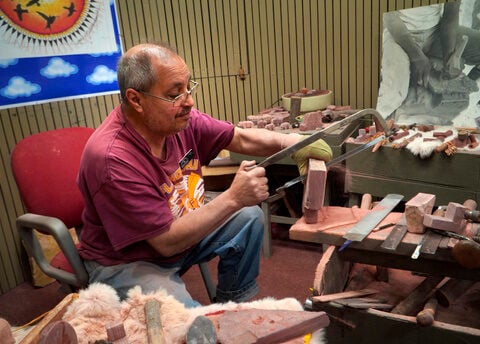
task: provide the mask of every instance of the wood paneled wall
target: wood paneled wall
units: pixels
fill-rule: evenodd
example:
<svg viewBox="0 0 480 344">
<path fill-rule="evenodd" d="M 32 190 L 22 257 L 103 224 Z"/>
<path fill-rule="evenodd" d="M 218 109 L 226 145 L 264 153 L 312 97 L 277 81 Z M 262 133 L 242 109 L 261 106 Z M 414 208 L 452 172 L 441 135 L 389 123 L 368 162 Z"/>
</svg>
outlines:
<svg viewBox="0 0 480 344">
<path fill-rule="evenodd" d="M 335 104 L 349 104 L 357 108 L 375 107 L 379 87 L 382 27 L 382 16 L 385 11 L 421 6 L 445 1 L 425 0 L 142 0 L 136 1 L 116 0 L 119 22 L 124 50 L 143 41 L 166 41 L 175 47 L 191 67 L 193 78 L 201 82 L 201 87 L 196 97 L 197 107 L 217 118 L 237 122 L 277 103 L 282 94 L 304 87 L 334 90 Z M 73 126 L 97 127 L 113 107 L 120 102 L 118 95 L 109 95 L 0 110 L 0 294 L 30 278 L 28 264 L 15 227 L 15 218 L 24 211 L 10 168 L 10 154 L 15 144 L 24 137 L 41 131 Z M 239 76 L 241 70 L 245 71 L 245 79 Z"/>
</svg>

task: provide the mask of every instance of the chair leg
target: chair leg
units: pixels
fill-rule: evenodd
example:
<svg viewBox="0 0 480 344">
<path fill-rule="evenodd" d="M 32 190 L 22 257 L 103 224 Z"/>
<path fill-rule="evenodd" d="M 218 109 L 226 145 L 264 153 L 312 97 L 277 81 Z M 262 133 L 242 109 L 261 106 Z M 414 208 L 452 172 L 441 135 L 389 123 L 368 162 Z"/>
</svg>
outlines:
<svg viewBox="0 0 480 344">
<path fill-rule="evenodd" d="M 261 203 L 261 207 L 263 211 L 264 215 L 264 223 L 263 246 L 263 254 L 265 258 L 267 258 L 271 257 L 272 253 L 271 234 L 271 216 L 270 203 L 266 201 L 265 201 Z"/>
<path fill-rule="evenodd" d="M 60 283 L 60 288 L 58 289 L 66 294 L 68 294 L 78 292 L 78 289 L 80 288 L 75 288 L 74 286 L 70 285 L 65 282 L 63 282 L 58 280 L 56 281 Z"/>
<path fill-rule="evenodd" d="M 201 272 L 202 278 L 206 287 L 209 298 L 211 303 L 215 303 L 216 292 L 216 288 L 212 279 L 207 262 L 203 262 L 198 264 Z"/>
</svg>

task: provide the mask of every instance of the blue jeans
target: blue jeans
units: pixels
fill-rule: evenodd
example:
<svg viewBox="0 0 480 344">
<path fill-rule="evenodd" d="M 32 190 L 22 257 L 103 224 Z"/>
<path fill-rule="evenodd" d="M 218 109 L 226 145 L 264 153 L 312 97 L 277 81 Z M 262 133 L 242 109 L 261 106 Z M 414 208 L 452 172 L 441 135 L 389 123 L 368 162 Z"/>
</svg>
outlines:
<svg viewBox="0 0 480 344">
<path fill-rule="evenodd" d="M 85 261 L 85 265 L 89 275 L 89 283 L 99 282 L 111 285 L 117 292 L 121 299 L 127 298 L 127 293 L 132 287 L 141 286 L 143 293 L 155 292 L 161 287 L 187 307 L 194 307 L 200 305 L 189 294 L 180 275 L 195 264 L 208 261 L 217 256 L 219 257 L 218 270 L 218 283 L 216 293 L 216 302 L 226 302 L 231 300 L 237 302 L 247 301 L 256 295 L 258 291 L 256 280 L 259 273 L 260 256 L 263 234 L 263 215 L 261 209 L 257 206 L 243 208 L 237 212 L 222 225 L 198 244 L 181 260 L 172 264 L 158 264 L 142 261 L 128 263 L 111 266 L 103 266 L 94 261 Z"/>
</svg>

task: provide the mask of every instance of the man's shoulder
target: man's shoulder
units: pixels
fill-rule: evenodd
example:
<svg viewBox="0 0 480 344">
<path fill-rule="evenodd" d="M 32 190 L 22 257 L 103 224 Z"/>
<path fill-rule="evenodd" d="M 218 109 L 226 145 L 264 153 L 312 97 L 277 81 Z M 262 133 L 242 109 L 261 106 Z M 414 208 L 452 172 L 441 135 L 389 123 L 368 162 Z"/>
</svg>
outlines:
<svg viewBox="0 0 480 344">
<path fill-rule="evenodd" d="M 126 135 L 122 133 L 125 131 L 125 122 L 121 116 L 121 112 L 118 107 L 113 110 L 95 131 L 91 137 L 87 145 L 86 149 L 96 151 L 100 151 L 108 149 L 116 140 L 121 140 L 124 135 Z"/>
<path fill-rule="evenodd" d="M 125 127 L 125 121 L 122 119 L 117 107 L 107 117 L 91 136 L 84 150 L 84 163 L 93 164 L 98 168 L 105 164 L 108 164 L 110 157 L 124 154 L 121 152 L 127 152 L 130 150 L 127 146 L 132 140 L 128 139 L 128 133 Z"/>
<path fill-rule="evenodd" d="M 195 108 L 191 109 L 191 117 L 193 125 L 192 126 L 196 128 L 203 128 L 223 130 L 233 128 L 234 126 L 233 124 L 227 121 L 218 119 L 209 114 L 204 113 Z"/>
</svg>

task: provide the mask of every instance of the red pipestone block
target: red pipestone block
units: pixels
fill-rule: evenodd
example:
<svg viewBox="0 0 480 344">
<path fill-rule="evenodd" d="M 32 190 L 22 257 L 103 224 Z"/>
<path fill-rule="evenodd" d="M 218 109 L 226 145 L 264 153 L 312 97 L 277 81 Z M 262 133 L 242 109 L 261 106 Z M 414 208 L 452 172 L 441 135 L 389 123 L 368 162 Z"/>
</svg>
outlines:
<svg viewBox="0 0 480 344">
<path fill-rule="evenodd" d="M 464 220 L 464 213 L 467 208 L 460 204 L 452 202 L 450 202 L 448 206 L 444 217 L 432 215 L 425 215 L 423 224 L 427 227 L 442 230 L 449 231 L 461 234 L 466 224 L 466 220 Z"/>
<path fill-rule="evenodd" d="M 425 225 L 423 224 L 424 216 L 432 214 L 433 207 L 435 203 L 436 197 L 434 194 L 419 193 L 408 201 L 405 205 L 405 212 L 407 227 L 407 231 L 414 233 L 425 233 Z"/>
<path fill-rule="evenodd" d="M 303 204 L 304 215 L 306 223 L 317 223 L 318 219 L 318 211 L 323 207 L 327 174 L 327 168 L 323 160 L 309 159 L 309 166 L 306 183 L 305 185 L 302 206 Z"/>
</svg>

